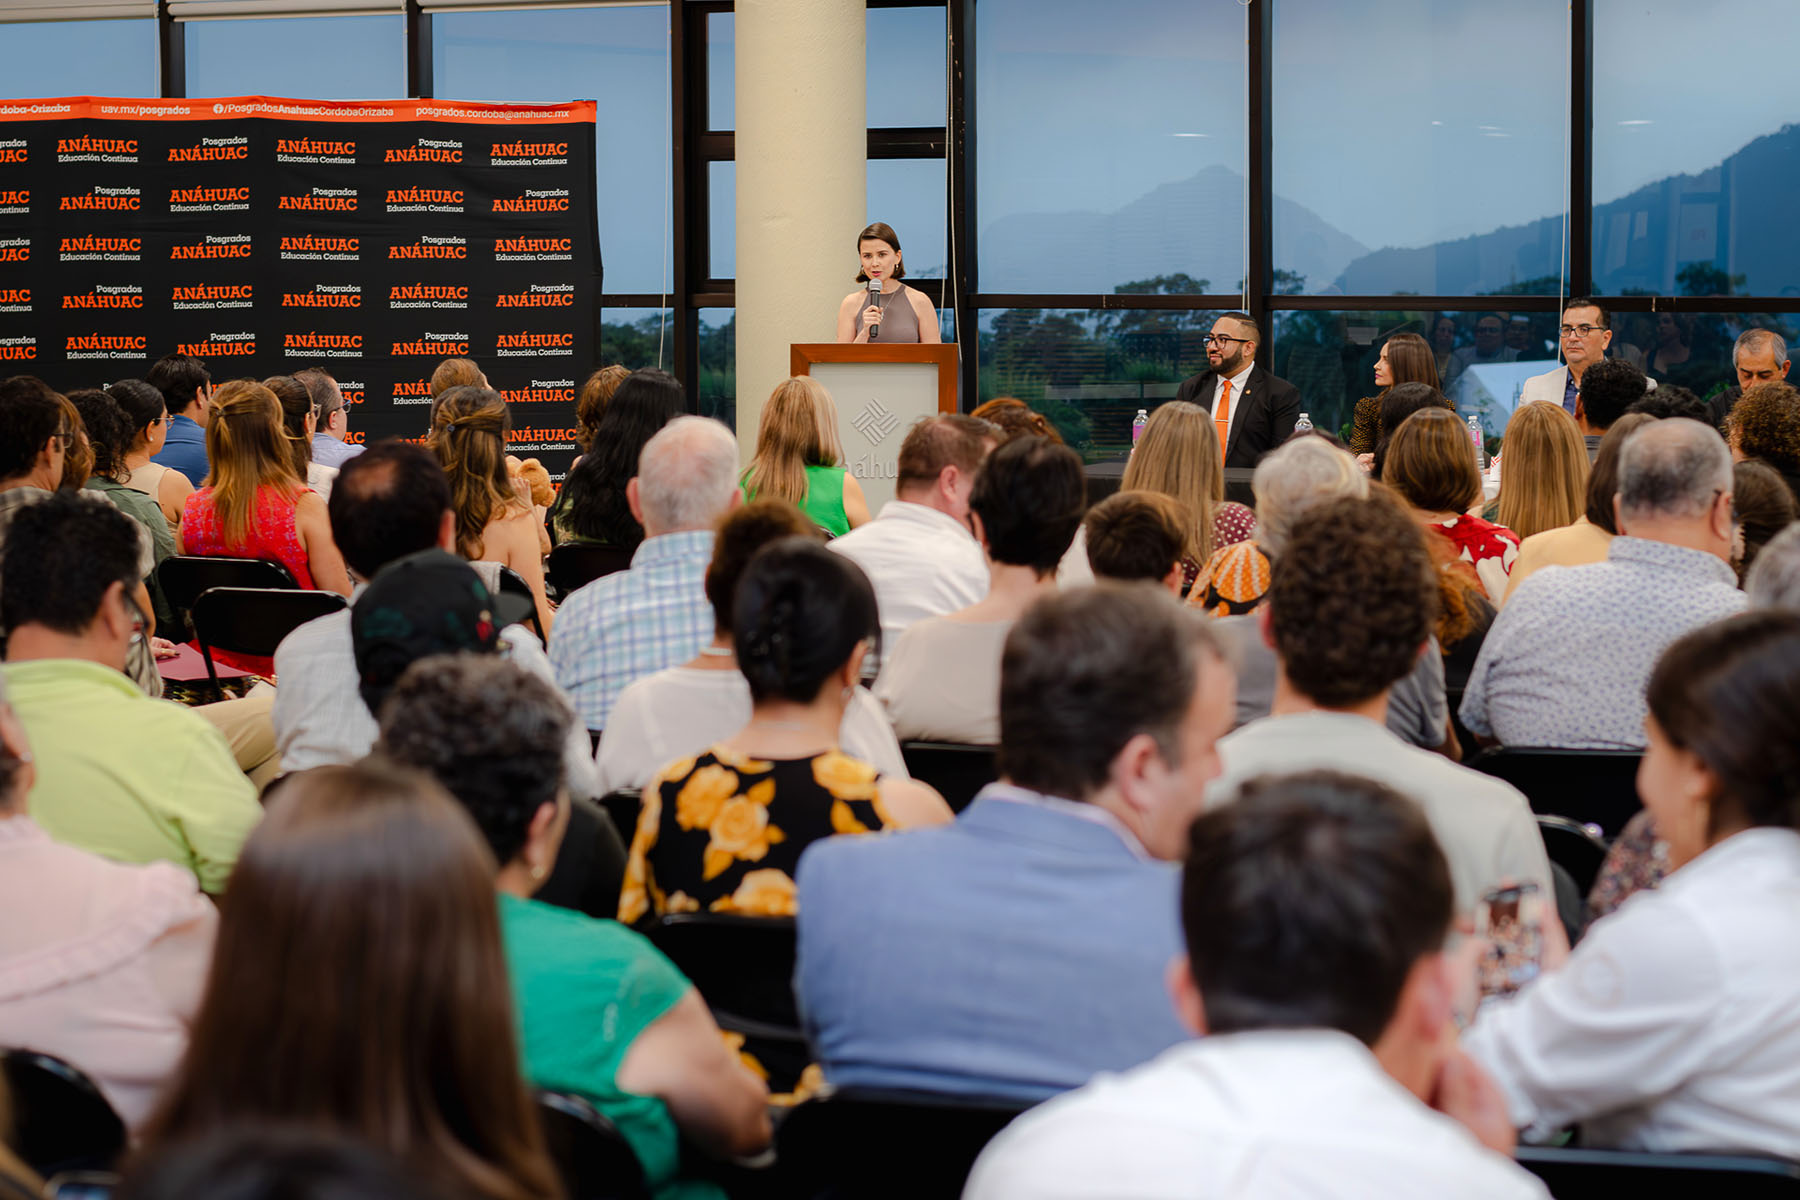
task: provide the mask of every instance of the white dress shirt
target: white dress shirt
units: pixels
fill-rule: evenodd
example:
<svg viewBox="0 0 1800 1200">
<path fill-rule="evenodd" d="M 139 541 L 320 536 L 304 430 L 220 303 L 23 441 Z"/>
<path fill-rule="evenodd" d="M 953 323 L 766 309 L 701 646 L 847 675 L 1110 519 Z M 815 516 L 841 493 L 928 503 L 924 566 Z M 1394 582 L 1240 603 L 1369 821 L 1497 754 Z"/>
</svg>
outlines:
<svg viewBox="0 0 1800 1200">
<path fill-rule="evenodd" d="M 615 703 L 596 758 L 601 794 L 624 788 L 642 788 L 658 771 L 674 761 L 697 754 L 739 732 L 751 719 L 752 703 L 748 684 L 739 670 L 711 670 L 676 665 L 629 684 Z M 893 731 L 874 696 L 859 686 L 846 707 L 838 735 L 843 752 L 875 767 L 883 777 L 910 778 Z"/>
<path fill-rule="evenodd" d="M 1370 1050 L 1347 1034 L 1330 1030 L 1252 1032 L 1210 1036 L 1174 1047 L 1143 1066 L 1119 1075 L 1101 1075 L 1088 1085 L 1019 1116 L 987 1146 L 972 1171 L 962 1200 L 1192 1200 L 1215 1197 L 1236 1200 L 1301 1200 L 1337 1196 L 1427 1200 L 1548 1196 L 1539 1180 L 1481 1144 L 1461 1124 L 1428 1108 L 1383 1071 Z"/>
<path fill-rule="evenodd" d="M 1591 928 L 1566 963 L 1511 998 L 1482 1010 L 1463 1041 L 1504 1090 L 1515 1125 L 1537 1133 L 1580 1121 L 1586 1144 L 1660 1152 L 1727 1151 L 1800 1156 L 1800 832 L 1760 827 L 1729 837 L 1668 876 L 1656 890 L 1640 892 Z"/>
<path fill-rule="evenodd" d="M 990 577 L 984 554 L 968 528 L 945 513 L 925 505 L 896 500 L 887 502 L 875 519 L 828 543 L 828 547 L 858 563 L 872 584 L 879 606 L 884 653 L 890 653 L 905 629 L 920 618 L 947 614 L 973 605 L 987 595 Z M 865 664 L 865 676 L 878 672 L 879 662 Z"/>
<path fill-rule="evenodd" d="M 349 610 L 342 610 L 299 626 L 280 643 L 274 659 L 278 682 L 272 716 L 282 771 L 291 772 L 327 765 L 354 763 L 369 753 L 378 735 L 378 725 L 359 696 L 360 678 L 354 661 Z M 572 727 L 564 756 L 567 787 L 571 795 L 592 799 L 600 795 L 588 736 L 578 719 Z M 537 636 L 520 625 L 509 625 L 500 631 L 501 651 L 508 659 L 555 686 L 555 679 Z M 357 597 L 367 585 L 358 585 Z"/>
</svg>

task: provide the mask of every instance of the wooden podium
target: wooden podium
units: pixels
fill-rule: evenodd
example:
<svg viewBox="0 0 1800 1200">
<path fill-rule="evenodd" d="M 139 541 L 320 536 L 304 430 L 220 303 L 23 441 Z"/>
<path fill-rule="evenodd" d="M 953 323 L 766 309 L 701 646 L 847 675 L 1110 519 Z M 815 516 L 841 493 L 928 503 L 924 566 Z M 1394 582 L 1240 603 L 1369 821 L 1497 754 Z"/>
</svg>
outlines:
<svg viewBox="0 0 1800 1200">
<path fill-rule="evenodd" d="M 836 402 L 846 466 L 862 487 L 872 514 L 894 497 L 898 451 L 907 431 L 922 417 L 958 411 L 958 347 L 954 344 L 877 344 L 822 343 L 791 345 L 790 375 L 811 375 L 828 389 Z"/>
</svg>

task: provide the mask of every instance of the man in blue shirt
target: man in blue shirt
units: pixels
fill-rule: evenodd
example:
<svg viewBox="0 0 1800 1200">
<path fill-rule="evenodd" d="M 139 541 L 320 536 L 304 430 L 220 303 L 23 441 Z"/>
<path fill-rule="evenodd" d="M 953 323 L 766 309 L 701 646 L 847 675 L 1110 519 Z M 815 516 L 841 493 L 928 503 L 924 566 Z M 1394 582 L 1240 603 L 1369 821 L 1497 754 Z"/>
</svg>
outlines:
<svg viewBox="0 0 1800 1200">
<path fill-rule="evenodd" d="M 1081 1085 L 1097 1072 L 1133 1068 L 1185 1038 L 1164 983 L 1181 945 L 1175 868 L 1208 781 L 1220 771 L 1215 741 L 1231 727 L 1235 704 L 1233 676 L 1207 623 L 1154 585 L 1104 583 L 1043 598 L 1015 625 L 1004 646 L 999 699 L 1001 781 L 985 788 L 953 825 L 881 836 L 834 838 L 814 845 L 800 861 L 797 984 L 803 1019 L 828 1082 L 841 1087 L 898 1088 L 1035 1101 Z"/>
<path fill-rule="evenodd" d="M 209 418 L 212 393 L 209 374 L 200 359 L 183 354 L 172 354 L 164 357 L 152 366 L 146 377 L 148 383 L 163 393 L 170 423 L 163 449 L 152 458 L 154 462 L 180 471 L 196 487 L 202 486 L 209 472 L 205 440 L 205 427 Z"/>
</svg>

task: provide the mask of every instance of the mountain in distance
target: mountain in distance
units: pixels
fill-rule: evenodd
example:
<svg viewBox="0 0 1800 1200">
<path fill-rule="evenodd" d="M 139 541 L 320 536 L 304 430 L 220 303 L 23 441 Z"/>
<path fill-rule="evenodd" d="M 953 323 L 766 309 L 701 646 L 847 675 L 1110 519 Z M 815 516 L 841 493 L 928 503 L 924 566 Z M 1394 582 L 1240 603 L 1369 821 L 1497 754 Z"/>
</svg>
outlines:
<svg viewBox="0 0 1800 1200">
<path fill-rule="evenodd" d="M 1121 283 L 1179 272 L 1207 280 L 1215 294 L 1236 291 L 1243 273 L 1243 175 L 1215 164 L 1184 180 L 1160 185 L 1114 212 L 1079 211 L 1013 214 L 993 221 L 981 231 L 981 289 L 988 292 L 1110 292 Z M 1312 279 L 1331 279 L 1369 253 L 1366 247 L 1303 206 L 1275 198 L 1275 261 Z"/>
</svg>

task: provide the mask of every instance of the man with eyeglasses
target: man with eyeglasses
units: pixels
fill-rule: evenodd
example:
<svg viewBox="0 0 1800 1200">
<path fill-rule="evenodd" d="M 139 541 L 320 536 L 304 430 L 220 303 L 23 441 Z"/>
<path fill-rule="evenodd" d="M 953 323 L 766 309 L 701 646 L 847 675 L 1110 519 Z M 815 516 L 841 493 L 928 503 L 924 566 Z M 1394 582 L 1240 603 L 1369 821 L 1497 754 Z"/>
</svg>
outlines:
<svg viewBox="0 0 1800 1200">
<path fill-rule="evenodd" d="M 1582 297 L 1569 300 L 1565 307 L 1559 331 L 1559 344 L 1565 365 L 1525 380 L 1519 404 L 1541 401 L 1559 402 L 1572 417 L 1576 414 L 1576 400 L 1582 379 L 1588 368 L 1603 360 L 1612 339 L 1609 314 L 1592 298 Z"/>
<path fill-rule="evenodd" d="M 297 371 L 293 376 L 307 388 L 313 405 L 316 429 L 312 442 L 312 456 L 315 463 L 325 467 L 340 468 L 351 458 L 363 452 L 364 445 L 348 443 L 347 410 L 342 391 L 332 375 L 319 366 Z"/>
<path fill-rule="evenodd" d="M 1181 382 L 1174 399 L 1199 405 L 1213 414 L 1226 468 L 1250 469 L 1291 435 L 1300 411 L 1301 398 L 1297 387 L 1254 364 L 1261 338 L 1258 325 L 1247 313 L 1235 312 L 1219 316 L 1205 342 L 1210 369 Z"/>
</svg>

